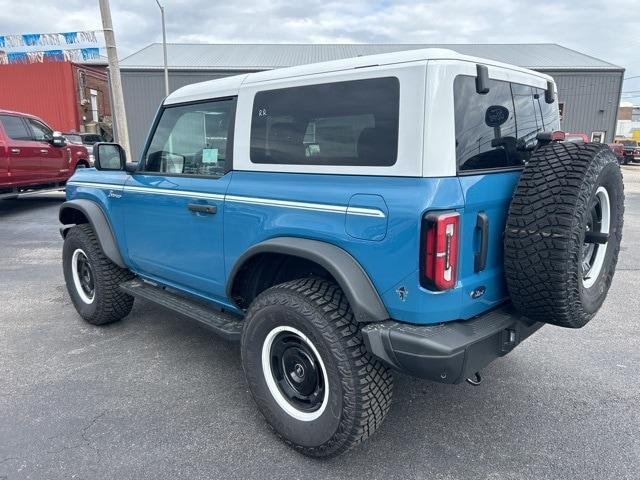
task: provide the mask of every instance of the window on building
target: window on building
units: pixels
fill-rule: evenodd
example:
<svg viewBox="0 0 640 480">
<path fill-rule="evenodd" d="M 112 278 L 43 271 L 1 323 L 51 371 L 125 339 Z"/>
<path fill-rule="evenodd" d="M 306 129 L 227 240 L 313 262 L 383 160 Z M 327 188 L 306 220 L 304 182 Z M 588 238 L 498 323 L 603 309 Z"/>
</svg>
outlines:
<svg viewBox="0 0 640 480">
<path fill-rule="evenodd" d="M 467 76 L 458 76 L 454 82 L 454 96 L 456 151 L 459 171 L 467 171 L 511 168 L 523 165 L 529 158 L 537 143 L 536 137 L 539 132 L 559 130 L 559 117 L 556 103 L 547 104 L 544 99 L 544 90 L 524 85 L 494 80 L 489 81 L 490 92 L 482 95 L 476 92 L 475 77 Z"/>
<path fill-rule="evenodd" d="M 399 102 L 399 80 L 393 77 L 386 77 L 288 88 L 258 92 L 254 100 L 251 130 L 251 161 L 255 163 L 316 165 L 391 166 L 396 162 L 398 142 Z"/>
<path fill-rule="evenodd" d="M 235 99 L 223 100 L 164 108 L 147 152 L 143 171 L 150 172 L 220 177 L 224 175 L 227 156 L 231 151 L 229 133 Z"/>
<path fill-rule="evenodd" d="M 93 89 L 90 89 L 90 97 L 91 113 L 92 121 L 94 122 L 98 122 L 99 120 L 98 109 L 98 91 Z"/>
<path fill-rule="evenodd" d="M 5 132 L 11 139 L 16 140 L 32 140 L 32 135 L 27 126 L 21 117 L 16 116 L 12 115 L 0 115 L 0 122 L 2 122 Z"/>
</svg>

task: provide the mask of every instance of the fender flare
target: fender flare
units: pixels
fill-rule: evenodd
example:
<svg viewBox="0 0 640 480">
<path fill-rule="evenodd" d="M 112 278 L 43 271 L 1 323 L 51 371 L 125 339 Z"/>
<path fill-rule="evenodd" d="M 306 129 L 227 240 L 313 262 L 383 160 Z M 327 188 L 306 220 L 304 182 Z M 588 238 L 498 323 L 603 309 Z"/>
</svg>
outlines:
<svg viewBox="0 0 640 480">
<path fill-rule="evenodd" d="M 346 295 L 357 321 L 365 323 L 384 321 L 390 317 L 378 293 L 366 272 L 356 260 L 345 250 L 332 244 L 321 241 L 294 237 L 277 237 L 259 243 L 251 247 L 240 256 L 235 263 L 228 277 L 226 289 L 227 298 L 232 299 L 231 292 L 236 277 L 243 265 L 254 256 L 264 253 L 272 253 L 285 254 L 302 258 L 315 262 L 327 270 L 335 279 Z"/>
<path fill-rule="evenodd" d="M 127 268 L 122 258 L 113 232 L 105 214 L 100 206 L 94 201 L 83 199 L 77 199 L 64 202 L 60 207 L 59 212 L 59 220 L 64 225 L 60 229 L 62 237 L 66 237 L 67 230 L 76 224 L 73 220 L 73 211 L 79 211 L 85 216 L 92 227 L 97 237 L 102 250 L 106 257 L 121 268 Z"/>
</svg>

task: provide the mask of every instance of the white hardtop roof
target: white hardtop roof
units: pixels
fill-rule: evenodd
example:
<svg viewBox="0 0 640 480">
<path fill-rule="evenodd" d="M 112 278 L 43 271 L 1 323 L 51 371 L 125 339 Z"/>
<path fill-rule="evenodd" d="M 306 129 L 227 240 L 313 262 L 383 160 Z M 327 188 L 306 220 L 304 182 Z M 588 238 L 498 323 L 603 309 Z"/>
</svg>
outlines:
<svg viewBox="0 0 640 480">
<path fill-rule="evenodd" d="M 237 95 L 242 84 L 253 84 L 281 79 L 347 70 L 358 68 L 431 60 L 457 60 L 478 63 L 506 68 L 543 78 L 549 81 L 553 81 L 551 77 L 545 74 L 524 68 L 495 61 L 461 54 L 452 50 L 436 48 L 426 48 L 363 56 L 270 70 L 259 72 L 239 75 L 187 85 L 170 94 L 165 100 L 164 104 L 171 104 L 202 100 Z"/>
</svg>

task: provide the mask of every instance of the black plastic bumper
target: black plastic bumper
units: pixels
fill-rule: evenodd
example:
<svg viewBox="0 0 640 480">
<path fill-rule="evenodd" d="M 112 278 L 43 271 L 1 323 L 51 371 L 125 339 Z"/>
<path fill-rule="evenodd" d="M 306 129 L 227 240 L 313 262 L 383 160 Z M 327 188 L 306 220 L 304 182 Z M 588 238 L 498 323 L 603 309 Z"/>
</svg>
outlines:
<svg viewBox="0 0 640 480">
<path fill-rule="evenodd" d="M 543 323 L 535 323 L 520 315 L 510 306 L 505 306 L 470 320 L 450 322 L 436 325 L 422 326 L 390 321 L 370 324 L 361 329 L 368 351 L 388 365 L 407 374 L 443 383 L 459 383 L 472 376 L 498 357 L 506 355 L 521 342 L 541 327 Z"/>
</svg>

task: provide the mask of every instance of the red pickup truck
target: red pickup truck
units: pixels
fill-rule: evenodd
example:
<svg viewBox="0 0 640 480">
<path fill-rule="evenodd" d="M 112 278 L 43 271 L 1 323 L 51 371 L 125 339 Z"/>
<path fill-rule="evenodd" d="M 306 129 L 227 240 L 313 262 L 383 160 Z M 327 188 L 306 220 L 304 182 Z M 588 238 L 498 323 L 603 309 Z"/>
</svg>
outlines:
<svg viewBox="0 0 640 480">
<path fill-rule="evenodd" d="M 11 198 L 23 193 L 62 187 L 78 167 L 89 167 L 89 153 L 85 146 L 68 143 L 59 132 L 55 132 L 40 119 L 32 115 L 4 110 L 0 110 L 0 199 Z"/>
</svg>

